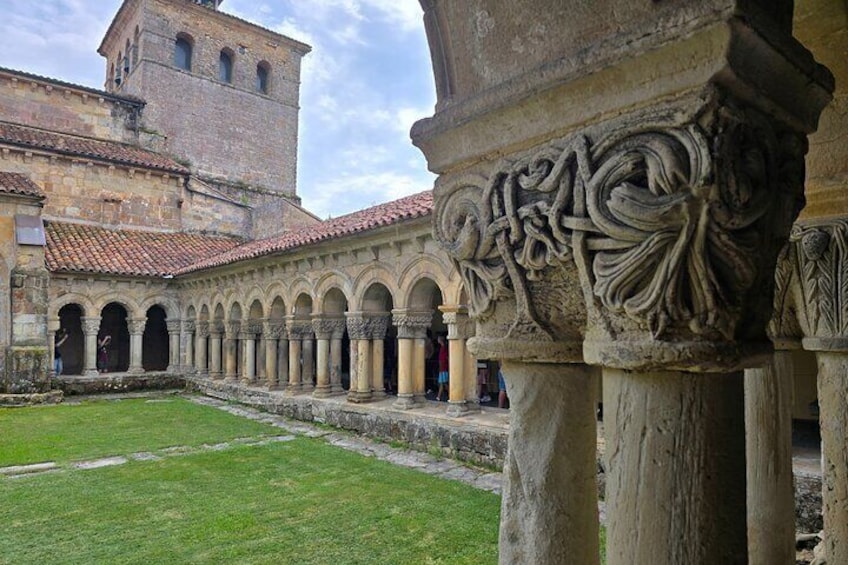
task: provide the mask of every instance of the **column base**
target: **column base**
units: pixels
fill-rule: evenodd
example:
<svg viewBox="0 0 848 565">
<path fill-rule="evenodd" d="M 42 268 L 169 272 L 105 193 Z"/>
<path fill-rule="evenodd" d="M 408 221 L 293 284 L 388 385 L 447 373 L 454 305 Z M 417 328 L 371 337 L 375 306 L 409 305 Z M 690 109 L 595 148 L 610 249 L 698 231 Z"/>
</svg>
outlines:
<svg viewBox="0 0 848 565">
<path fill-rule="evenodd" d="M 426 395 L 422 393 L 417 393 L 413 395 L 413 396 L 415 403 L 422 405 L 426 403 L 427 401 Z"/>
<path fill-rule="evenodd" d="M 468 405 L 467 401 L 450 401 L 449 399 L 448 406 L 446 412 L 447 415 L 453 417 L 459 417 L 467 414 L 471 412 Z"/>
<path fill-rule="evenodd" d="M 223 375 L 221 373 L 209 372 L 208 377 L 214 380 L 218 381 L 223 379 Z"/>
<path fill-rule="evenodd" d="M 374 391 L 372 392 L 372 396 L 374 400 L 384 400 L 389 395 L 383 390 L 379 390 L 381 391 Z"/>
<path fill-rule="evenodd" d="M 334 384 L 332 385 L 331 386 L 331 395 L 341 395 L 346 393 L 348 391 L 345 391 L 341 385 L 342 384 Z"/>
<path fill-rule="evenodd" d="M 83 376 L 88 377 L 96 377 L 100 375 L 99 371 L 96 369 L 88 369 L 83 372 Z"/>
<path fill-rule="evenodd" d="M 366 392 L 354 391 L 356 392 L 349 393 L 347 400 L 354 403 L 363 403 L 372 402 L 374 399 L 370 391 Z"/>
<path fill-rule="evenodd" d="M 288 384 L 285 388 L 285 396 L 294 396 L 300 394 L 302 391 L 301 385 L 299 384 Z"/>
<path fill-rule="evenodd" d="M 137 375 L 145 372 L 143 368 L 141 367 L 131 367 L 127 369 L 127 374 Z"/>
<path fill-rule="evenodd" d="M 311 395 L 315 398 L 329 398 L 332 394 L 332 389 L 328 386 L 317 386 Z"/>
<path fill-rule="evenodd" d="M 405 394 L 399 394 L 397 400 L 393 403 L 393 407 L 397 409 L 407 410 L 415 408 L 417 405 L 413 396 Z"/>
</svg>

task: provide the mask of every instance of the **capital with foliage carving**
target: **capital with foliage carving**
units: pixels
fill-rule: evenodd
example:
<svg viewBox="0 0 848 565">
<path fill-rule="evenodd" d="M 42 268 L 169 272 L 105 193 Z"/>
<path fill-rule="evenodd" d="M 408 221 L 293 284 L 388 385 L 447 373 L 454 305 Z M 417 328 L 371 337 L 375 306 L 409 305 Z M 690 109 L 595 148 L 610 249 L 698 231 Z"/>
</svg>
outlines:
<svg viewBox="0 0 848 565">
<path fill-rule="evenodd" d="M 431 311 L 426 312 L 402 310 L 396 310 L 392 312 L 393 323 L 397 327 L 398 339 L 422 339 L 426 338 L 426 331 L 431 327 L 433 315 Z"/>
<path fill-rule="evenodd" d="M 313 332 L 311 319 L 290 318 L 286 322 L 286 329 L 289 339 L 294 340 L 302 340 L 312 338 Z"/>
<path fill-rule="evenodd" d="M 285 324 L 283 321 L 265 320 L 263 323 L 263 333 L 267 338 L 276 340 L 282 338 L 285 333 Z"/>
<path fill-rule="evenodd" d="M 317 339 L 331 339 L 336 335 L 342 336 L 345 328 L 345 320 L 342 318 L 325 318 L 315 318 L 312 320 L 313 330 Z"/>
<path fill-rule="evenodd" d="M 647 110 L 597 125 L 496 163 L 486 174 L 446 180 L 435 193 L 434 228 L 436 239 L 448 252 L 462 276 L 479 333 L 472 341 L 478 355 L 532 360 L 579 361 L 627 369 L 725 370 L 739 366 L 747 356 L 770 347 L 765 330 L 772 308 L 775 262 L 803 203 L 805 136 L 763 112 L 732 101 L 715 87 L 701 97 L 678 103 L 677 107 Z"/>
<path fill-rule="evenodd" d="M 196 330 L 196 324 L 195 320 L 182 320 L 182 331 L 185 333 L 194 333 Z"/>
<path fill-rule="evenodd" d="M 83 317 L 82 320 L 82 325 L 83 333 L 86 335 L 98 334 L 101 322 L 100 317 Z"/>
<path fill-rule="evenodd" d="M 131 335 L 139 335 L 143 334 L 147 323 L 147 320 L 144 318 L 134 318 L 129 320 L 128 321 L 128 330 Z"/>
<path fill-rule="evenodd" d="M 198 321 L 196 324 L 196 335 L 200 338 L 206 338 L 210 337 L 210 322 L 206 321 Z"/>
<path fill-rule="evenodd" d="M 175 319 L 166 320 L 166 328 L 169 334 L 179 333 L 182 326 L 181 320 Z"/>
</svg>

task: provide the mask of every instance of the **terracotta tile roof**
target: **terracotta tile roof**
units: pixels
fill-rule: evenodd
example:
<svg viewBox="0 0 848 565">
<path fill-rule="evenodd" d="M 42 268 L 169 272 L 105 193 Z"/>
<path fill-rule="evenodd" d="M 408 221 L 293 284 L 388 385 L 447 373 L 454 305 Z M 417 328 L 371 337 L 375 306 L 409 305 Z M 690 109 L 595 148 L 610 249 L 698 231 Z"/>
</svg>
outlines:
<svg viewBox="0 0 848 565">
<path fill-rule="evenodd" d="M 107 161 L 188 175 L 188 170 L 171 159 L 135 146 L 116 142 L 58 133 L 0 121 L 0 142 L 50 151 L 63 154 Z"/>
<path fill-rule="evenodd" d="M 0 171 L 0 193 L 24 195 L 29 196 L 44 197 L 43 191 L 24 174 Z"/>
<path fill-rule="evenodd" d="M 208 257 L 222 254 L 242 242 L 234 238 L 184 233 L 167 233 L 132 230 L 112 230 L 95 226 L 49 221 L 44 223 L 46 228 L 46 261 L 48 270 L 52 272 L 84 272 L 136 276 L 159 277 L 171 275 L 193 263 Z"/>
<path fill-rule="evenodd" d="M 432 211 L 433 199 L 431 190 L 420 193 L 328 220 L 274 237 L 261 240 L 252 241 L 234 248 L 226 252 L 203 259 L 174 273 L 184 274 L 270 254 L 290 250 L 295 248 L 394 224 L 402 221 L 428 216 Z"/>
</svg>

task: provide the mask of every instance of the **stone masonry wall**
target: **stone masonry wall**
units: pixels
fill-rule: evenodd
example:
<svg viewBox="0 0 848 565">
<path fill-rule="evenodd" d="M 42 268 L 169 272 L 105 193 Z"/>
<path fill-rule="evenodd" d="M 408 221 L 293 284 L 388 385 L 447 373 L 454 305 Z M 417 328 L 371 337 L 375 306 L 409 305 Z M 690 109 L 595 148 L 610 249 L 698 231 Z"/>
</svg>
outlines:
<svg viewBox="0 0 848 565">
<path fill-rule="evenodd" d="M 136 110 L 134 106 L 126 105 L 85 90 L 62 86 L 49 81 L 40 81 L 15 74 L 0 71 L 0 120 L 23 124 L 49 130 L 125 142 L 136 142 L 135 132 L 127 127 L 128 119 Z"/>
<path fill-rule="evenodd" d="M 167 151 L 190 162 L 191 169 L 204 175 L 268 188 L 290 194 L 295 193 L 299 79 L 301 54 L 295 51 L 296 44 L 277 35 L 220 13 L 186 2 L 171 0 L 146 0 L 141 18 L 138 61 L 117 91 L 143 97 L 148 103 L 143 116 L 142 128 L 166 137 Z M 178 69 L 173 64 L 175 41 L 178 33 L 188 34 L 194 42 L 191 72 Z M 232 51 L 234 64 L 232 85 L 218 80 L 219 55 L 224 48 Z M 256 67 L 262 60 L 271 66 L 269 91 L 267 95 L 255 91 Z M 118 49 L 125 49 L 125 41 L 116 39 L 110 59 L 116 58 Z M 133 32 L 130 28 L 120 32 L 120 37 Z"/>
<path fill-rule="evenodd" d="M 94 222 L 103 224 L 169 229 L 179 229 L 181 225 L 180 212 L 178 204 L 183 192 L 183 181 L 181 177 L 84 161 L 23 152 L 14 148 L 8 151 L 0 147 L 0 169 L 27 174 L 47 195 L 44 212 L 47 217 Z"/>
</svg>

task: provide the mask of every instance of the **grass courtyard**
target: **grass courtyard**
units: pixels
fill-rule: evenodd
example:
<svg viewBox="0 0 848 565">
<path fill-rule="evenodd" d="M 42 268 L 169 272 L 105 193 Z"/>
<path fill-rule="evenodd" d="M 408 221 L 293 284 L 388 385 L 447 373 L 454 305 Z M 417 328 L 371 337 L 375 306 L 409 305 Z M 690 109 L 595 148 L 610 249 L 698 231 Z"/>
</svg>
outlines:
<svg viewBox="0 0 848 565">
<path fill-rule="evenodd" d="M 0 476 L 0 563 L 296 563 L 300 564 L 409 563 L 496 563 L 499 496 L 336 448 L 319 439 L 299 437 L 284 441 L 261 441 L 283 435 L 279 429 L 174 397 L 167 401 L 121 400 L 0 411 L 0 467 L 55 461 L 59 471 L 15 478 Z M 72 463 L 108 456 L 128 456 L 144 452 L 150 456 L 129 458 L 123 465 L 80 470 Z"/>
</svg>

